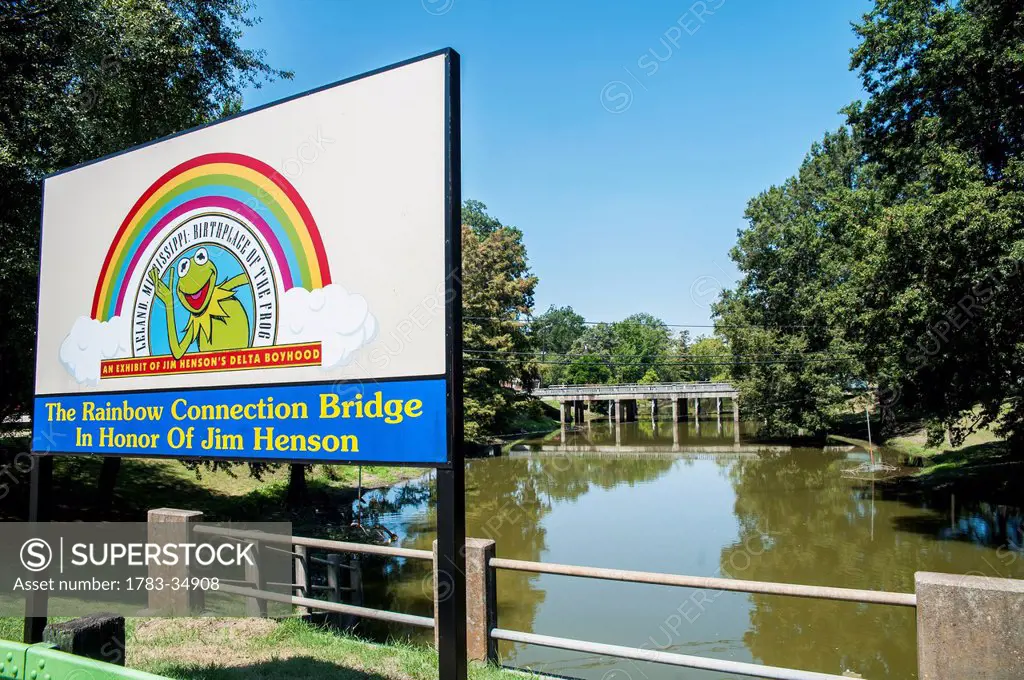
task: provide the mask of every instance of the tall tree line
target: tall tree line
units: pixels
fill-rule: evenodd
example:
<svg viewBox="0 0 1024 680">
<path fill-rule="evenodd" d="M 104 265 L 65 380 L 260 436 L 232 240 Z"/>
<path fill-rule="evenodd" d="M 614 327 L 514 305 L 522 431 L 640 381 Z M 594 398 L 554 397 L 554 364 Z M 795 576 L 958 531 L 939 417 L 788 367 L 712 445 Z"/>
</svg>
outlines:
<svg viewBox="0 0 1024 680">
<path fill-rule="evenodd" d="M 822 431 L 834 423 L 852 392 L 869 389 L 886 419 L 921 418 L 932 424 L 933 437 L 948 435 L 954 445 L 979 426 L 995 425 L 1002 435 L 1018 441 L 1024 434 L 1024 308 L 1021 264 L 1024 253 L 1024 39 L 1024 4 L 1019 0 L 879 0 L 854 28 L 859 40 L 850 60 L 869 96 L 846 107 L 846 125 L 814 144 L 795 176 L 752 199 L 732 256 L 743 275 L 736 288 L 726 291 L 715 308 L 720 331 L 734 354 L 733 372 L 743 391 L 745 407 L 776 432 Z"/>
</svg>

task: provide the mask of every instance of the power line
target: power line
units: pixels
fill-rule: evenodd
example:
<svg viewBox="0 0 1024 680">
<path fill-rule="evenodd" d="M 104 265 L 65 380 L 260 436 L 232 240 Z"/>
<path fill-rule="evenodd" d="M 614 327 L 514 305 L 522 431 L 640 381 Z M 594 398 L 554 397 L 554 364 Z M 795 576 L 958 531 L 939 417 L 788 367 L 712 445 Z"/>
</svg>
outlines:
<svg viewBox="0 0 1024 680">
<path fill-rule="evenodd" d="M 628 362 L 602 359 L 602 364 L 609 366 L 684 367 L 728 366 L 747 365 L 781 365 L 807 363 L 836 363 L 856 358 L 852 357 L 811 357 L 800 359 L 761 361 L 700 362 L 678 361 L 671 362 L 659 361 L 640 361 Z M 487 358 L 479 356 L 466 356 L 463 360 L 487 363 L 508 363 L 507 360 Z M 574 365 L 574 361 L 562 361 L 536 360 L 531 363 L 542 365 L 561 365 L 565 366 Z"/>
<path fill-rule="evenodd" d="M 654 328 L 660 327 L 671 328 L 744 329 L 773 330 L 787 328 L 811 328 L 815 326 L 805 324 L 780 324 L 769 326 L 730 324 L 672 324 L 666 323 L 650 324 L 627 320 L 615 321 L 616 322 L 584 320 L 579 323 L 592 326 L 633 325 Z M 502 317 L 474 316 L 464 316 L 463 320 L 474 321 L 496 321 L 510 323 L 523 326 L 539 325 L 545 323 L 536 317 L 529 319 L 513 319 Z"/>
<path fill-rule="evenodd" d="M 711 358 L 758 357 L 802 356 L 820 354 L 839 357 L 853 357 L 853 355 L 845 355 L 825 350 L 802 351 L 739 353 L 725 353 L 694 355 L 679 355 L 680 360 L 689 361 L 691 356 L 698 359 Z M 564 352 L 530 351 L 496 350 L 486 349 L 464 349 L 463 352 L 469 354 L 487 354 L 552 357 L 590 357 L 601 358 L 608 356 L 593 352 Z M 621 356 L 613 354 L 609 357 Z"/>
</svg>

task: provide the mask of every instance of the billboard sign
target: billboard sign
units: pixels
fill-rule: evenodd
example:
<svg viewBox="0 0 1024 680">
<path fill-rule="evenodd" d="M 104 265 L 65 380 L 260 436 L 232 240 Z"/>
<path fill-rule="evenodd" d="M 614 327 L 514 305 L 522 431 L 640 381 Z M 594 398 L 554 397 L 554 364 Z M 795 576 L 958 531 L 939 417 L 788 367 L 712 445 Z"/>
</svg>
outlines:
<svg viewBox="0 0 1024 680">
<path fill-rule="evenodd" d="M 55 174 L 44 182 L 33 439 L 34 452 L 271 460 L 445 465 L 450 459 L 456 367 L 462 349 L 457 317 L 459 300 L 458 157 L 457 87 L 452 86 L 453 51 L 445 50 L 334 84 Z"/>
</svg>

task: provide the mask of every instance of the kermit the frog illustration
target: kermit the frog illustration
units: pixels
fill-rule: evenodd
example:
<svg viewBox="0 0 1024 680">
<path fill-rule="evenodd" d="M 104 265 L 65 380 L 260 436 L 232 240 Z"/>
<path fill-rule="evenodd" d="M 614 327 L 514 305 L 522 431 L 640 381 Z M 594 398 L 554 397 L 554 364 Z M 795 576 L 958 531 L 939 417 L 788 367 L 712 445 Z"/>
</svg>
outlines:
<svg viewBox="0 0 1024 680">
<path fill-rule="evenodd" d="M 155 289 L 156 296 L 164 305 L 166 311 L 168 342 L 174 359 L 180 359 L 197 338 L 199 351 L 210 351 L 246 348 L 250 346 L 250 323 L 243 305 L 235 296 L 236 289 L 251 284 L 246 273 L 239 274 L 221 283 L 217 283 L 218 271 L 205 248 L 199 248 L 192 257 L 181 258 L 176 268 L 178 278 L 173 293 L 168 285 L 162 281 L 155 267 L 148 272 L 149 278 Z M 174 311 L 174 298 L 175 294 L 190 316 L 184 328 L 184 334 L 179 338 Z"/>
</svg>

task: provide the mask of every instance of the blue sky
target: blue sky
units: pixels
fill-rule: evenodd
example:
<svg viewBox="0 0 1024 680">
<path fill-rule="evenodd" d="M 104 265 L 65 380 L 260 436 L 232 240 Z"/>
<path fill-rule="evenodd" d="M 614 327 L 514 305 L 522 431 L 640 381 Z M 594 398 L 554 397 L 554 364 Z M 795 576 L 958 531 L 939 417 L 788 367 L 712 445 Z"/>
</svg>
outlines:
<svg viewBox="0 0 1024 680">
<path fill-rule="evenodd" d="M 463 68 L 463 197 L 482 200 L 496 217 L 523 230 L 533 271 L 540 279 L 535 300 L 538 313 L 552 304 L 572 306 L 589 320 L 614 320 L 644 310 L 671 324 L 709 324 L 709 302 L 738 275 L 729 257 L 748 199 L 793 174 L 812 143 L 843 122 L 838 109 L 863 96 L 857 77 L 848 70 L 850 49 L 856 42 L 849 25 L 870 8 L 868 0 L 716 0 L 671 2 L 540 0 L 257 0 L 261 23 L 246 33 L 244 44 L 265 49 L 271 65 L 295 71 L 295 78 L 245 93 L 247 108 L 449 45 L 461 53 Z"/>
</svg>

